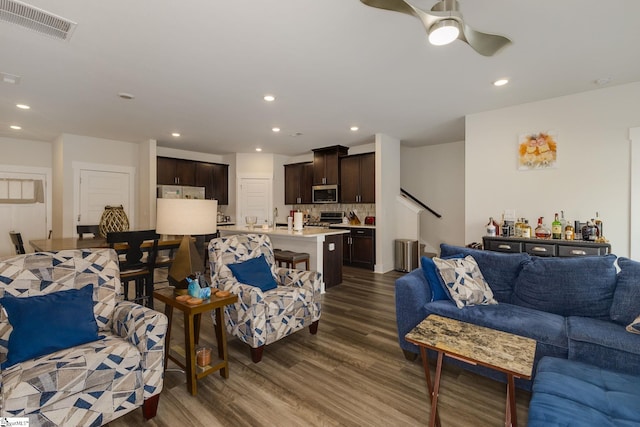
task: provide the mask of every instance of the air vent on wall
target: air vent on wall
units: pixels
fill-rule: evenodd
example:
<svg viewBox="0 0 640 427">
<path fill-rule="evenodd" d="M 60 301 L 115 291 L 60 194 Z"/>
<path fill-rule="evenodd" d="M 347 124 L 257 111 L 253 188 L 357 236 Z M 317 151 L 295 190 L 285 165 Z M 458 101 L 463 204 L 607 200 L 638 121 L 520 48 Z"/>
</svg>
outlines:
<svg viewBox="0 0 640 427">
<path fill-rule="evenodd" d="M 19 25 L 28 29 L 50 37 L 62 40 L 69 40 L 77 24 L 77 23 L 50 13 L 38 8 L 16 0 L 0 0 L 0 20 Z"/>
</svg>

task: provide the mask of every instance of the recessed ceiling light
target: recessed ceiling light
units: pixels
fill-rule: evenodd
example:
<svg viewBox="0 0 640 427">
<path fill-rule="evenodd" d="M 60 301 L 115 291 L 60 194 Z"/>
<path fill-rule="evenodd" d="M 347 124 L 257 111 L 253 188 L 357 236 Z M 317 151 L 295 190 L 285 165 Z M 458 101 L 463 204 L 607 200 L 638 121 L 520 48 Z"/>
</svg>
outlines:
<svg viewBox="0 0 640 427">
<path fill-rule="evenodd" d="M 30 109 L 30 106 L 29 106 L 25 104 L 16 104 L 16 107 L 20 109 L 26 110 Z"/>
<path fill-rule="evenodd" d="M 20 82 L 21 77 L 20 76 L 7 73 L 0 72 L 0 76 L 2 77 L 2 81 L 5 83 L 12 84 L 19 84 Z"/>
<path fill-rule="evenodd" d="M 612 80 L 612 78 L 607 76 L 608 77 L 605 77 L 599 78 L 595 80 L 595 84 L 601 86 L 609 84 Z"/>
<path fill-rule="evenodd" d="M 351 131 L 355 131 L 354 132 L 359 130 L 359 127 L 357 126 L 351 126 L 350 129 Z"/>
<path fill-rule="evenodd" d="M 20 130 L 22 129 L 21 126 L 15 125 L 11 125 L 10 128 L 14 130 Z"/>
<path fill-rule="evenodd" d="M 508 79 L 502 78 L 504 79 L 499 79 L 493 82 L 494 86 L 503 86 L 510 82 L 509 81 Z"/>
<path fill-rule="evenodd" d="M 127 100 L 131 100 L 135 98 L 136 97 L 132 94 L 123 92 L 119 92 L 121 93 L 118 93 L 118 96 L 123 99 Z"/>
<path fill-rule="evenodd" d="M 181 136 L 181 134 L 177 132 L 173 132 L 171 135 L 174 137 L 176 137 L 176 138 Z"/>
<path fill-rule="evenodd" d="M 278 127 L 273 127 L 272 130 L 274 132 L 280 132 L 281 129 Z"/>
<path fill-rule="evenodd" d="M 256 148 L 255 151 L 260 152 L 262 151 L 262 148 Z"/>
<path fill-rule="evenodd" d="M 271 95 L 266 95 L 262 98 L 266 101 L 269 102 L 273 102 L 275 100 L 275 96 Z"/>
</svg>

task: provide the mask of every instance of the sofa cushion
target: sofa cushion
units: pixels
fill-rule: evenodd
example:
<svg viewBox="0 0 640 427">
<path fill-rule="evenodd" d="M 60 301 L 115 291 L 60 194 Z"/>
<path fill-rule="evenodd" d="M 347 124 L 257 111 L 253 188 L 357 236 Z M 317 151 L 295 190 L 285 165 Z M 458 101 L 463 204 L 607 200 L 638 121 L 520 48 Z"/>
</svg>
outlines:
<svg viewBox="0 0 640 427">
<path fill-rule="evenodd" d="M 457 254 L 470 255 L 475 259 L 486 281 L 490 287 L 496 300 L 501 303 L 506 302 L 510 303 L 512 296 L 514 283 L 522 268 L 531 258 L 528 253 L 511 254 L 473 249 L 445 244 L 440 244 L 441 252 L 440 257 L 443 258 Z"/>
<path fill-rule="evenodd" d="M 10 323 L 13 328 L 8 341 L 8 349 L 7 360 L 3 365 L 3 369 L 21 362 L 98 339 L 98 328 L 93 309 L 93 285 L 87 285 L 80 289 L 72 289 L 39 296 L 25 297 L 16 297 L 8 293 L 0 299 L 0 303 L 6 311 Z"/>
<path fill-rule="evenodd" d="M 519 305 L 565 316 L 584 316 L 604 319 L 608 319 L 616 283 L 615 254 L 605 256 L 598 256 L 567 258 L 556 258 L 532 257 L 531 261 L 524 265 L 515 282 L 513 298 L 513 303 Z"/>
<path fill-rule="evenodd" d="M 264 255 L 241 262 L 233 264 L 228 264 L 235 278 L 241 283 L 257 287 L 264 291 L 266 291 L 277 288 L 277 283 L 273 276 L 270 268 L 265 259 Z"/>
<path fill-rule="evenodd" d="M 621 257 L 617 261 L 620 271 L 617 277 L 617 283 L 613 298 L 613 301 L 610 310 L 610 316 L 612 320 L 618 323 L 626 325 L 632 322 L 636 317 L 640 315 L 640 262 Z"/>
<path fill-rule="evenodd" d="M 569 350 L 568 358 L 588 363 L 607 369 L 625 372 L 640 375 L 640 335 L 630 333 L 625 330 L 625 326 L 606 320 L 592 318 L 571 316 L 567 318 L 567 329 Z"/>
<path fill-rule="evenodd" d="M 533 387 L 533 395 L 529 405 L 527 426 L 532 427 L 569 426 L 596 426 L 601 427 L 612 426 L 637 426 L 640 422 L 640 387 L 638 387 L 639 378 L 633 375 L 611 372 L 588 364 L 556 358 L 546 357 L 539 363 Z"/>
<path fill-rule="evenodd" d="M 460 308 L 471 305 L 476 305 L 497 304 L 492 292 L 481 273 L 479 268 L 472 256 L 467 256 L 463 259 L 446 259 L 436 258 L 433 260 L 445 285 L 445 289 L 450 297 L 456 304 Z"/>
</svg>

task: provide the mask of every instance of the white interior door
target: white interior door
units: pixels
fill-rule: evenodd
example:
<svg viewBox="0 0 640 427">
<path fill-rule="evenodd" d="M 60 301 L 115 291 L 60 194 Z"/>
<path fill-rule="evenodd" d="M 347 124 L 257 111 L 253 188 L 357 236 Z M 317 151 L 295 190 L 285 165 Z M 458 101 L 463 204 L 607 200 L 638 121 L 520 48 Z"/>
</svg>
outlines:
<svg viewBox="0 0 640 427">
<path fill-rule="evenodd" d="M 79 214 L 77 218 L 77 224 L 88 225 L 92 225 L 99 224 L 105 206 L 113 206 L 122 205 L 129 219 L 130 225 L 132 220 L 130 201 L 130 174 L 126 172 L 118 172 L 80 169 L 80 185 Z"/>
<path fill-rule="evenodd" d="M 238 224 L 241 225 L 245 223 L 245 217 L 253 215 L 257 217 L 257 225 L 259 226 L 271 220 L 272 198 L 272 178 L 240 178 L 239 180 L 238 196 L 239 202 L 239 207 Z"/>
<path fill-rule="evenodd" d="M 47 186 L 47 175 L 36 173 L 6 172 L 0 172 L 0 178 L 3 179 L 0 186 L 0 198 L 2 202 L 0 206 L 0 256 L 7 256 L 15 254 L 15 249 L 9 236 L 10 231 L 21 232 L 26 252 L 32 252 L 28 242 L 34 239 L 44 239 L 48 236 L 46 195 L 40 202 L 28 202 L 24 200 L 33 197 L 33 184 L 31 180 L 41 180 L 45 195 Z M 11 203 L 11 199 L 15 199 L 16 203 Z"/>
</svg>

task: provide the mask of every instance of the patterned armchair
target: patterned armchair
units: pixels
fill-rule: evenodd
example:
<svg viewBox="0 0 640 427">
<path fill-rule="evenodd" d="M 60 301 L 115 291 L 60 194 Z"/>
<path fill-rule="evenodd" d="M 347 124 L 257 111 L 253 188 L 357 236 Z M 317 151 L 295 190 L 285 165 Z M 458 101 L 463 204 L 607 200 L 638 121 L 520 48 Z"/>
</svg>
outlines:
<svg viewBox="0 0 640 427">
<path fill-rule="evenodd" d="M 311 333 L 316 335 L 321 311 L 321 276 L 318 272 L 295 270 L 276 267 L 271 242 L 267 235 L 253 234 L 244 234 L 212 239 L 209 244 L 209 256 L 212 286 L 238 295 L 238 302 L 225 308 L 225 319 L 227 332 L 250 345 L 252 360 L 256 363 L 261 360 L 264 347 L 284 337 L 308 326 Z M 259 288 L 238 282 L 227 265 L 249 260 L 264 255 L 278 286 L 274 289 L 264 292 Z"/>
<path fill-rule="evenodd" d="M 101 339 L 21 362 L 0 370 L 0 417 L 28 417 L 30 426 L 100 426 L 143 405 L 144 419 L 155 417 L 160 392 L 163 386 L 164 360 L 164 344 L 168 321 L 165 315 L 131 302 L 122 301 L 117 254 L 109 248 L 36 253 L 11 257 L 0 260 L 0 297 L 10 294 L 16 297 L 38 296 L 93 285 L 93 311 Z M 0 360 L 4 362 L 8 351 L 9 337 L 13 329 L 3 308 L 0 318 Z M 66 309 L 61 305 L 60 312 Z"/>
</svg>

